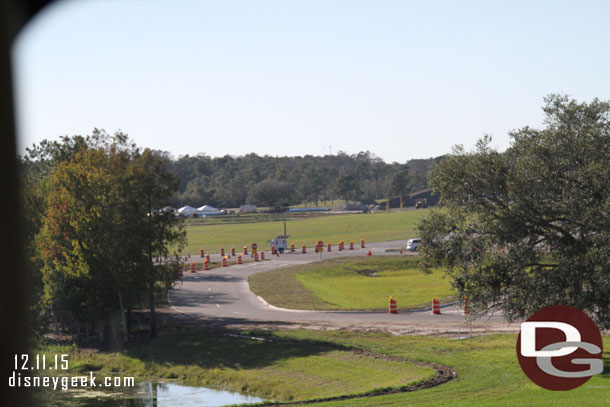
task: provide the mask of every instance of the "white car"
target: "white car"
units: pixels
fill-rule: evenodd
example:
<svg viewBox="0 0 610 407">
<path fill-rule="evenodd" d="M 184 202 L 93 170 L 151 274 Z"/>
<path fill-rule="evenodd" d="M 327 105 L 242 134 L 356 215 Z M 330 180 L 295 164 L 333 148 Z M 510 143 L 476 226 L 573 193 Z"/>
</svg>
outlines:
<svg viewBox="0 0 610 407">
<path fill-rule="evenodd" d="M 416 251 L 421 241 L 421 238 L 412 238 L 407 241 L 406 249 L 412 251 Z"/>
</svg>

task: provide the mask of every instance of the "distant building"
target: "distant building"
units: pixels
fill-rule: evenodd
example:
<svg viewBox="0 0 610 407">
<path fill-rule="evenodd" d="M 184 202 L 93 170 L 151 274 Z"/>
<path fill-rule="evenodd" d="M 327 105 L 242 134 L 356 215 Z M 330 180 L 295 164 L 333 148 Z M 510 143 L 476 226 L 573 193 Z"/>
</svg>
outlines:
<svg viewBox="0 0 610 407">
<path fill-rule="evenodd" d="M 239 212 L 242 213 L 257 213 L 257 207 L 254 205 L 241 205 L 239 209 Z"/>
</svg>

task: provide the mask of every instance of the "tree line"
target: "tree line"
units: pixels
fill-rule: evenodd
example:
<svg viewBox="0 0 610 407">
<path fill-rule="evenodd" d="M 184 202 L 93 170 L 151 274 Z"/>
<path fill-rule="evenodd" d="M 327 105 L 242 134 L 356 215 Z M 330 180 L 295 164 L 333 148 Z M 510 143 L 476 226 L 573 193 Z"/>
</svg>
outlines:
<svg viewBox="0 0 610 407">
<path fill-rule="evenodd" d="M 171 201 L 173 206 L 199 206 L 205 204 L 226 208 L 234 208 L 244 204 L 264 206 L 303 203 L 317 207 L 320 200 L 341 199 L 347 201 L 371 201 L 375 199 L 400 196 L 428 187 L 427 178 L 428 171 L 441 161 L 442 157 L 423 160 L 411 160 L 405 164 L 385 162 L 368 151 L 352 155 L 340 151 L 337 155 L 284 157 L 259 156 L 253 153 L 243 156 L 210 157 L 204 154 L 193 156 L 185 155 L 171 162 L 171 168 L 178 174 L 180 181 L 179 189 Z"/>
</svg>

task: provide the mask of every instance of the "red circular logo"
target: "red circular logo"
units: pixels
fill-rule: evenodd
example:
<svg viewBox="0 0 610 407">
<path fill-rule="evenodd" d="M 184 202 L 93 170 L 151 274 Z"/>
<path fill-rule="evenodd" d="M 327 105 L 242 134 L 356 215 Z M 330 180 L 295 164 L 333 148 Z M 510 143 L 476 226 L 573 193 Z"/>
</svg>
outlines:
<svg viewBox="0 0 610 407">
<path fill-rule="evenodd" d="M 602 354 L 603 350 L 601 334 L 594 321 L 581 311 L 573 307 L 567 306 L 550 306 L 539 311 L 532 315 L 526 322 L 522 323 L 516 346 L 518 360 L 522 369 L 529 379 L 539 386 L 549 390 L 562 391 L 574 389 L 582 385 L 594 375 L 603 372 Z"/>
</svg>

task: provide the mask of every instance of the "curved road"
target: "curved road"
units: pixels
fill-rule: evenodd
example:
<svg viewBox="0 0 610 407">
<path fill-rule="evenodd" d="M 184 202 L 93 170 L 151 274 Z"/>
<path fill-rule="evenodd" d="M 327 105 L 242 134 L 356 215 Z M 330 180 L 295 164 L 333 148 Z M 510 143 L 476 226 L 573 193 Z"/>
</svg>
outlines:
<svg viewBox="0 0 610 407">
<path fill-rule="evenodd" d="M 379 330 L 397 333 L 418 332 L 422 333 L 445 332 L 465 332 L 470 328 L 466 321 L 461 308 L 455 307 L 443 307 L 440 315 L 433 315 L 430 310 L 406 312 L 392 315 L 385 312 L 305 311 L 282 309 L 270 305 L 250 291 L 247 277 L 253 274 L 292 265 L 320 261 L 320 253 L 313 253 L 313 248 L 308 248 L 308 254 L 292 254 L 286 253 L 277 257 L 272 255 L 267 251 L 265 261 L 214 269 L 206 272 L 186 273 L 169 295 L 170 302 L 175 310 L 181 313 L 228 325 L 262 325 L 266 324 L 332 328 L 348 328 L 364 330 Z M 367 243 L 366 249 L 346 250 L 339 253 L 334 246 L 332 252 L 323 252 L 323 259 L 352 256 L 364 256 L 371 249 L 373 256 L 386 255 L 397 255 L 400 247 L 406 247 L 406 240 L 371 243 Z M 494 331 L 517 332 L 519 328 L 517 323 L 507 324 L 502 317 L 497 316 L 479 316 L 472 324 L 473 332 Z M 212 261 L 220 261 L 220 254 L 212 255 Z M 194 261 L 201 262 L 202 258 L 193 258 Z"/>
</svg>

